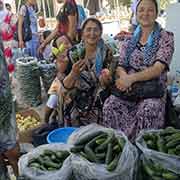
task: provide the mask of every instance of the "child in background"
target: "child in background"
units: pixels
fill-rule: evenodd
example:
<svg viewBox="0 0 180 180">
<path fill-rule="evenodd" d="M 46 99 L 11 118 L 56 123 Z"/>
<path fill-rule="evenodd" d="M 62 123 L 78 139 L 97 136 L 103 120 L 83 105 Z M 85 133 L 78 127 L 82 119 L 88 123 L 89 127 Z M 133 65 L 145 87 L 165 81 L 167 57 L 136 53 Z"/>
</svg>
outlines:
<svg viewBox="0 0 180 180">
<path fill-rule="evenodd" d="M 49 44 L 47 44 L 43 52 L 40 56 L 40 59 L 48 60 L 52 54 L 51 51 L 52 47 L 50 42 Z M 49 30 L 47 30 L 43 32 L 40 36 L 40 44 L 42 44 L 47 37 L 51 34 L 51 31 Z"/>
<path fill-rule="evenodd" d="M 54 112 L 56 112 L 58 101 L 58 95 L 61 90 L 62 85 L 61 83 L 65 77 L 69 72 L 68 71 L 68 60 L 67 53 L 68 49 L 72 47 L 72 45 L 65 35 L 57 39 L 55 39 L 52 45 L 52 53 L 55 58 L 56 65 L 57 69 L 57 76 L 53 82 L 48 92 L 49 96 L 45 109 L 45 123 L 49 123 L 52 113 Z M 56 116 L 56 113 L 54 113 L 53 117 L 51 118 L 54 120 Z"/>
</svg>

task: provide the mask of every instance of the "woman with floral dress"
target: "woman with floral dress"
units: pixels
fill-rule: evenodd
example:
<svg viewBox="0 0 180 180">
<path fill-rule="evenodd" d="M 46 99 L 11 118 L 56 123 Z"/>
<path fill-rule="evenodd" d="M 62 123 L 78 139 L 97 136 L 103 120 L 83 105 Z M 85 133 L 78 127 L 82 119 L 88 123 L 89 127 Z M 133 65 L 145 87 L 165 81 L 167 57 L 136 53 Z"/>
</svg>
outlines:
<svg viewBox="0 0 180 180">
<path fill-rule="evenodd" d="M 89 18 L 84 21 L 82 28 L 82 42 L 74 46 L 69 50 L 68 55 L 70 62 L 71 66 L 71 70 L 69 74 L 65 78 L 63 82 L 64 94 L 68 94 L 69 98 L 67 101 L 64 101 L 64 118 L 71 121 L 72 125 L 76 126 L 85 125 L 92 123 L 100 123 L 102 119 L 102 104 L 106 95 L 104 94 L 103 98 L 99 98 L 101 93 L 99 92 L 107 92 L 108 96 L 108 88 L 111 82 L 110 71 L 113 71 L 113 64 L 112 51 L 109 49 L 101 38 L 102 32 L 103 30 L 101 22 L 94 18 Z M 80 57 L 79 61 L 75 61 L 73 55 L 72 55 L 75 49 L 78 50 L 85 48 L 85 52 L 84 56 Z M 100 91 L 104 89 L 106 91 Z"/>
<path fill-rule="evenodd" d="M 173 33 L 166 31 L 155 21 L 157 17 L 158 13 L 158 9 L 156 0 L 140 0 L 137 5 L 136 15 L 139 25 L 136 29 L 131 39 L 124 42 L 120 54 L 119 65 L 117 69 L 117 73 L 116 86 L 121 92 L 130 91 L 133 84 L 139 82 L 145 82 L 157 78 L 159 83 L 164 90 L 166 90 L 167 72 L 169 69 L 169 65 L 171 61 L 174 50 L 174 42 Z M 118 97 L 112 94 L 106 101 L 103 108 L 103 125 L 124 131 L 129 138 L 134 139 L 140 130 L 144 129 L 155 128 L 155 129 L 163 127 L 165 122 L 165 105 L 166 103 L 165 92 L 163 97 L 151 97 L 143 99 L 136 101 L 132 101 L 126 100 L 122 97 Z"/>
</svg>

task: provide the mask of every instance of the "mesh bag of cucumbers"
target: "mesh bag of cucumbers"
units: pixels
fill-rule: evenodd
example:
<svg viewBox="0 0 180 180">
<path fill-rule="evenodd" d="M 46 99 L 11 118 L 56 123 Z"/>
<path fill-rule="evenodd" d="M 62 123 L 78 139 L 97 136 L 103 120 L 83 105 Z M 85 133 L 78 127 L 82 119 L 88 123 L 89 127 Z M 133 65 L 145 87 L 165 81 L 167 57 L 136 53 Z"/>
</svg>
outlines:
<svg viewBox="0 0 180 180">
<path fill-rule="evenodd" d="M 32 57 L 23 57 L 18 59 L 17 60 L 17 66 L 16 75 L 18 83 L 18 86 L 22 102 L 26 104 L 26 105 L 35 106 L 39 105 L 41 102 L 41 89 L 40 80 L 39 69 L 37 63 L 37 59 L 36 59 Z"/>
<path fill-rule="evenodd" d="M 175 129 L 172 127 L 167 127 L 166 129 L 158 130 L 142 130 L 136 140 L 136 144 L 142 153 L 140 169 L 139 171 L 142 177 L 142 179 L 148 177 L 149 179 L 158 180 L 179 180 L 180 178 L 180 130 Z"/>
<path fill-rule="evenodd" d="M 46 92 L 47 93 L 52 83 L 56 76 L 56 66 L 54 62 L 53 64 L 51 59 L 47 59 L 49 60 L 41 60 L 38 64 L 40 72 L 40 77 L 41 75 L 43 85 Z"/>
<path fill-rule="evenodd" d="M 73 172 L 77 180 L 91 180 L 89 179 L 98 180 L 135 180 L 135 165 L 137 161 L 138 155 L 136 148 L 129 142 L 127 138 L 123 133 L 114 131 L 113 129 L 105 128 L 96 124 L 92 124 L 85 127 L 83 127 L 72 133 L 68 140 L 69 145 L 70 144 L 74 146 L 71 148 L 72 158 L 72 162 Z"/>
<path fill-rule="evenodd" d="M 71 146 L 66 144 L 54 143 L 56 144 L 53 144 L 43 145 L 36 148 L 30 152 L 22 156 L 21 157 L 19 161 L 19 167 L 20 175 L 21 175 L 31 180 L 69 180 L 72 176 L 72 169 L 70 159 L 71 156 L 69 151 Z"/>
</svg>

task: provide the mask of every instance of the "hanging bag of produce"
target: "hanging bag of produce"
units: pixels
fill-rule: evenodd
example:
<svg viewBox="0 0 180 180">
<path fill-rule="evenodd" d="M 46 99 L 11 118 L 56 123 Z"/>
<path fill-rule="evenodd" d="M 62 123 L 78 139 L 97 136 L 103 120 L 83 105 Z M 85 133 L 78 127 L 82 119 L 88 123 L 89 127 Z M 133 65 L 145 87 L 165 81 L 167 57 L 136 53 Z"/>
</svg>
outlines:
<svg viewBox="0 0 180 180">
<path fill-rule="evenodd" d="M 141 162 L 139 171 L 141 176 L 142 176 L 142 179 L 146 179 L 146 177 L 153 179 L 166 180 L 179 180 L 180 178 L 180 130 L 175 129 L 172 127 L 167 127 L 166 129 L 156 130 L 142 130 L 136 140 L 136 144 L 142 153 L 141 158 Z"/>
<path fill-rule="evenodd" d="M 18 59 L 17 60 L 17 69 L 16 74 L 18 85 L 20 95 L 22 99 L 21 99 L 24 104 L 30 106 L 38 106 L 41 102 L 41 92 L 40 77 L 39 68 L 37 63 L 37 59 L 36 59 L 32 57 L 22 57 Z"/>
<path fill-rule="evenodd" d="M 70 145 L 58 143 L 57 145 L 56 143 L 54 144 L 43 145 L 36 148 L 30 152 L 22 156 L 21 157 L 19 161 L 19 167 L 20 175 L 21 175 L 30 180 L 69 180 L 72 176 L 72 169 L 70 160 L 71 156 L 69 151 L 71 147 Z"/>
<path fill-rule="evenodd" d="M 114 130 L 109 128 L 105 128 L 96 124 L 92 124 L 87 126 L 83 127 L 72 133 L 73 134 L 69 137 L 68 144 L 74 145 L 73 146 L 70 151 L 74 154 L 72 156 L 72 161 L 73 173 L 76 179 L 81 180 L 135 180 L 136 165 L 138 157 L 137 149 L 130 143 L 125 135 L 121 132 L 117 132 Z"/>
<path fill-rule="evenodd" d="M 47 93 L 52 83 L 56 76 L 56 67 L 55 63 L 53 63 L 49 60 L 41 60 L 38 64 L 40 72 L 40 76 L 41 76 L 44 88 L 46 92 Z"/>
</svg>

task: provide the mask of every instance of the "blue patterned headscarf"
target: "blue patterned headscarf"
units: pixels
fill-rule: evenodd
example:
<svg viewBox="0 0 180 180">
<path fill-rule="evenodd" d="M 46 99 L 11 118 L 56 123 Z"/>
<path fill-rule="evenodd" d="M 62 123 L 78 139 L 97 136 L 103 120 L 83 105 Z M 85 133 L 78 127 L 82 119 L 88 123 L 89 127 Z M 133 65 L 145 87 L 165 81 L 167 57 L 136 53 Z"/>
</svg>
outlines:
<svg viewBox="0 0 180 180">
<path fill-rule="evenodd" d="M 98 78 L 101 72 L 103 67 L 103 63 L 106 56 L 106 49 L 107 51 L 105 44 L 103 40 L 101 39 L 98 43 L 96 51 L 96 65 L 95 63 L 96 70 L 96 74 Z"/>
<path fill-rule="evenodd" d="M 97 45 L 96 50 L 95 64 L 96 76 L 99 77 L 99 75 L 100 75 L 103 68 L 103 64 L 106 57 L 106 54 L 107 48 L 105 44 L 103 39 L 100 39 Z M 75 45 L 78 50 L 81 46 L 85 46 L 84 45 L 82 40 L 79 44 Z"/>
<path fill-rule="evenodd" d="M 157 51 L 159 47 L 160 34 L 162 29 L 160 25 L 156 22 L 154 28 L 154 29 L 150 34 L 148 38 L 147 42 L 144 48 L 144 63 L 145 65 L 149 65 L 153 56 Z M 138 26 L 134 32 L 132 37 L 128 44 L 126 51 L 125 62 L 125 66 L 128 68 L 131 55 L 136 48 L 139 41 L 141 37 L 141 34 L 142 30 L 140 25 L 138 25 Z"/>
</svg>

